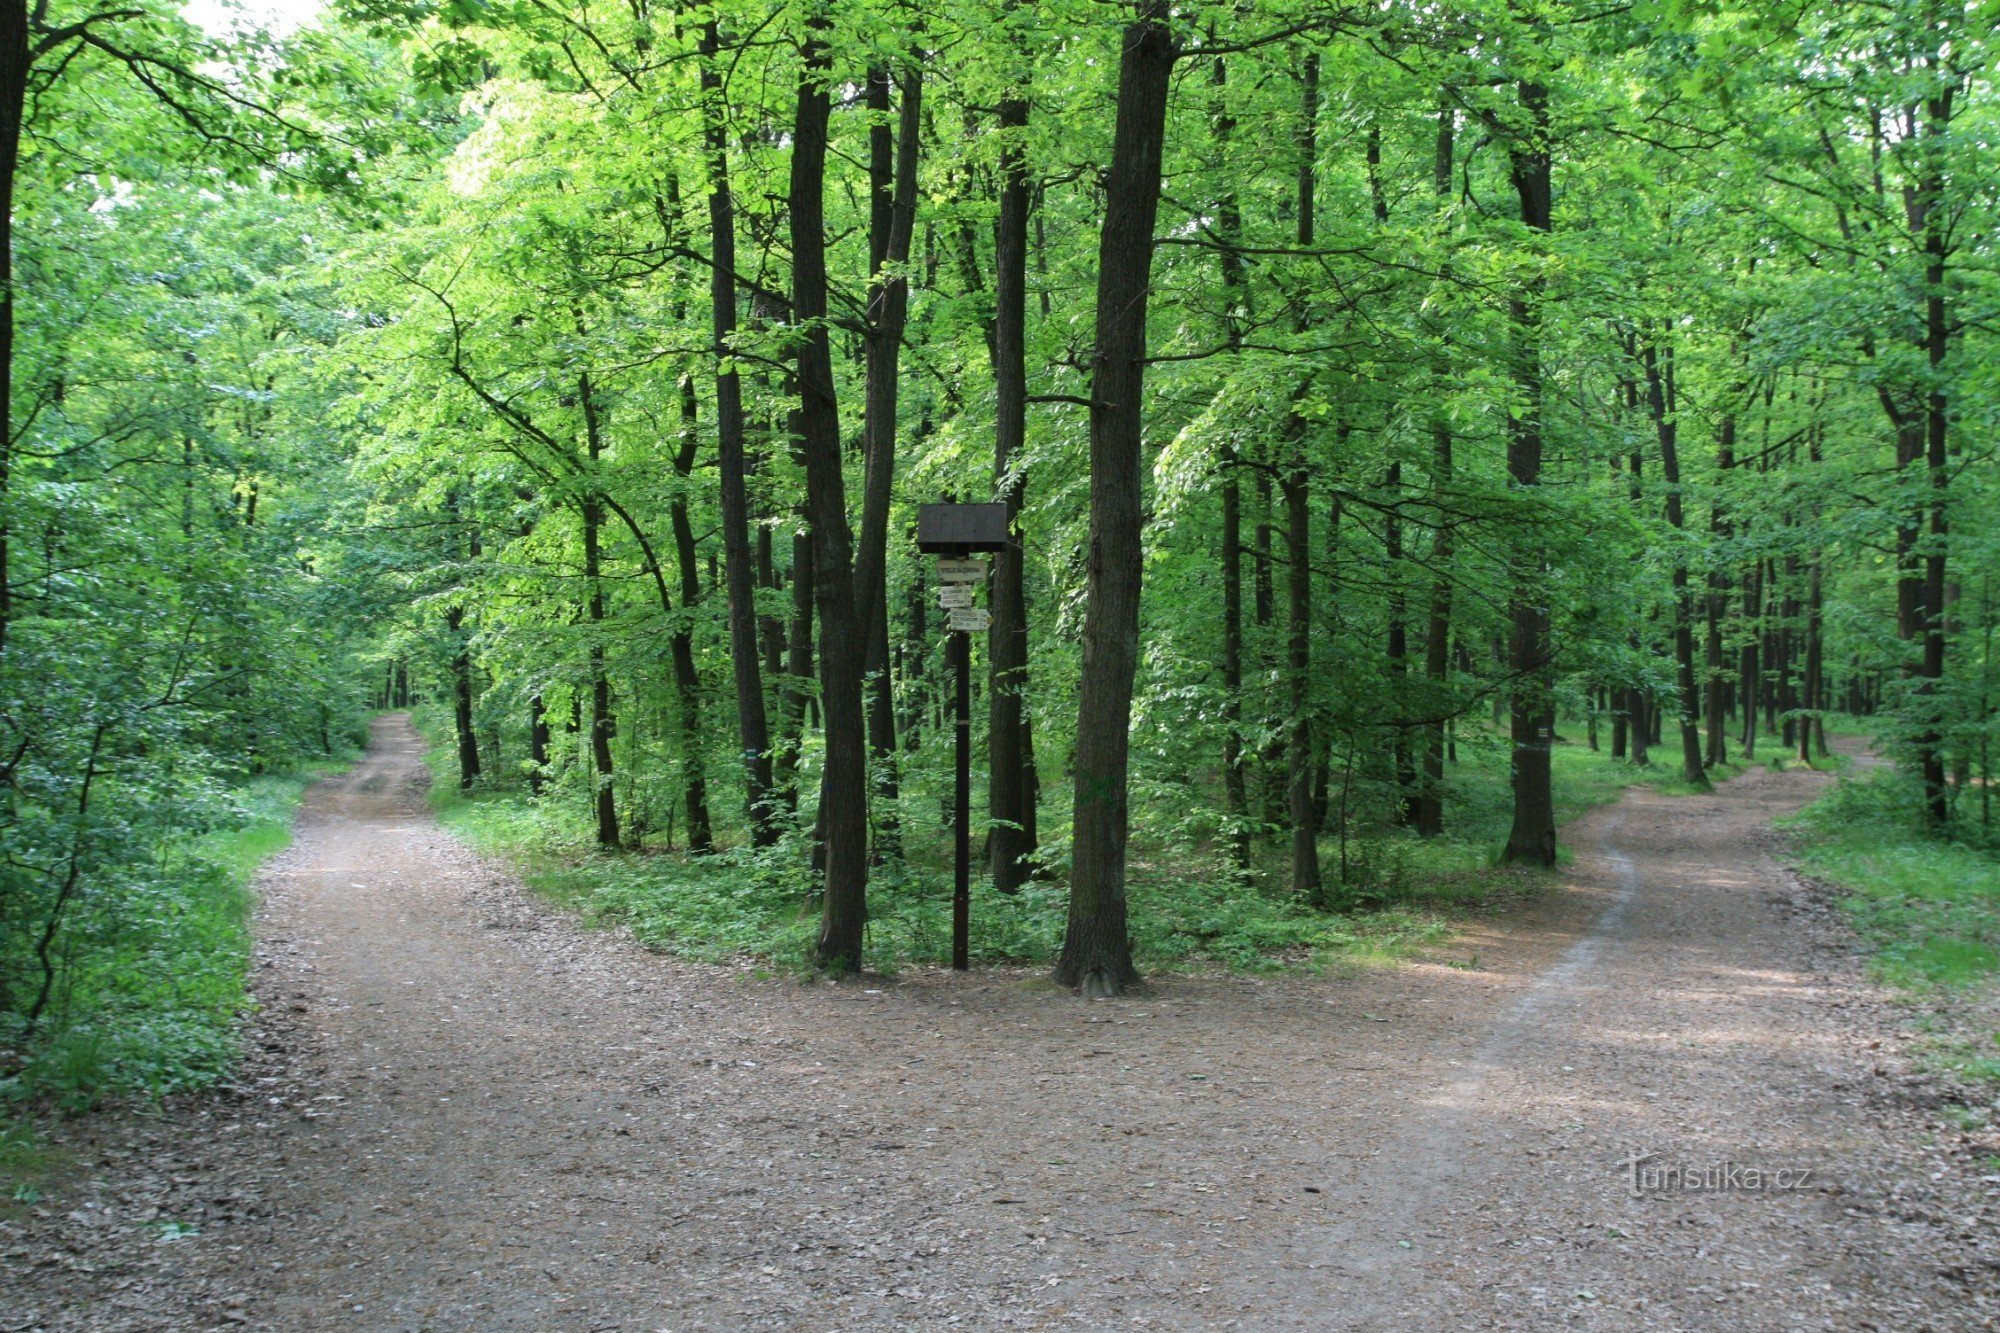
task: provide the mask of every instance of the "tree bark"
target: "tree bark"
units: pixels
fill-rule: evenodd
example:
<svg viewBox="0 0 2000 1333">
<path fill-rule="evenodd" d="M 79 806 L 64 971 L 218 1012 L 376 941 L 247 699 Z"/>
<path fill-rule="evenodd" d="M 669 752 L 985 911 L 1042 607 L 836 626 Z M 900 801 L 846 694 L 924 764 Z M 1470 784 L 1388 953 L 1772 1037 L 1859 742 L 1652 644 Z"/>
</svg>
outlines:
<svg viewBox="0 0 2000 1333">
<path fill-rule="evenodd" d="M 681 378 L 682 432 L 674 463 L 681 484 L 670 504 L 670 522 L 675 539 L 682 594 L 682 615 L 675 618 L 668 640 L 678 696 L 682 756 L 684 804 L 689 826 L 688 848 L 697 854 L 713 851 L 713 830 L 707 799 L 703 750 L 705 743 L 701 686 L 693 651 L 693 614 L 703 595 L 688 501 L 699 439 L 697 424 L 698 399 L 692 373 Z M 748 573 L 748 551 L 740 550 L 742 572 Z M 750 646 L 755 667 L 754 635 Z"/>
<path fill-rule="evenodd" d="M 1126 859 L 1130 711 L 1135 680 L 1142 558 L 1142 451 L 1147 305 L 1161 177 L 1167 102 L 1175 55 L 1165 0 L 1136 0 L 1133 20 L 1123 33 L 1114 138 L 1100 239 L 1090 418 L 1090 521 L 1085 618 L 1074 766 L 1073 873 L 1065 942 L 1054 974 L 1059 982 L 1093 995 L 1117 994 L 1137 979 L 1127 934 Z"/>
<path fill-rule="evenodd" d="M 909 287 L 902 267 L 908 262 L 914 226 L 922 87 L 919 67 L 914 59 L 899 81 L 883 66 L 868 71 L 864 98 L 876 118 L 870 129 L 870 296 L 865 319 L 864 472 L 861 527 L 855 558 L 855 604 L 866 641 L 864 668 L 869 692 L 868 729 L 874 785 L 879 854 L 900 856 L 900 830 L 896 814 L 898 790 L 893 680 L 889 671 L 886 586 L 888 518 L 893 495 L 901 346 L 907 321 Z M 891 82 L 901 84 L 894 128 L 889 122 Z"/>
<path fill-rule="evenodd" d="M 1309 488 L 1301 441 L 1294 439 L 1295 452 L 1282 483 L 1287 512 L 1288 604 L 1288 692 L 1290 708 L 1287 754 L 1288 815 L 1291 828 L 1291 892 L 1303 902 L 1325 907 L 1318 850 L 1318 823 L 1313 813 L 1315 748 L 1311 700 L 1311 561 Z"/>
<path fill-rule="evenodd" d="M 12 216 L 30 61 L 27 5 L 24 0 L 0 0 L 0 655 L 4 655 L 12 613 L 10 510 L 14 432 L 12 421 L 12 377 L 16 317 L 15 313 Z"/>
<path fill-rule="evenodd" d="M 463 632 L 464 613 L 462 607 L 452 606 L 445 613 L 446 626 L 456 645 L 451 667 L 454 701 L 454 724 L 460 790 L 469 790 L 475 786 L 481 774 L 481 765 L 476 734 L 473 725 L 473 696 L 469 648 Z"/>
<path fill-rule="evenodd" d="M 747 810 L 753 845 L 768 846 L 778 837 L 772 798 L 774 776 L 769 728 L 759 660 L 754 576 L 749 547 L 749 514 L 746 473 L 746 430 L 740 378 L 734 366 L 731 343 L 737 331 L 735 208 L 730 179 L 721 72 L 716 63 L 721 48 L 717 24 L 712 20 L 704 27 L 700 42 L 704 142 L 707 155 L 711 257 L 710 288 L 716 392 L 720 504 L 730 638 L 739 745 L 744 765 Z"/>
<path fill-rule="evenodd" d="M 586 490 L 579 503 L 586 589 L 586 614 L 591 627 L 588 660 L 591 695 L 590 745 L 593 773 L 592 789 L 597 841 L 601 848 L 614 851 L 622 845 L 616 813 L 611 742 L 616 725 L 611 710 L 602 628 L 606 613 L 601 577 L 600 533 L 603 519 L 603 503 L 595 472 L 602 446 L 593 388 L 588 372 L 579 376 L 579 397 L 585 418 L 589 473 L 585 480 Z"/>
<path fill-rule="evenodd" d="M 1734 451 L 1737 423 L 1733 407 L 1723 417 L 1718 428 L 1717 493 L 1711 503 L 1710 530 L 1714 546 L 1705 599 L 1706 629 L 1704 658 L 1707 743 L 1706 763 L 1711 767 L 1727 762 L 1727 707 L 1728 686 L 1724 655 L 1723 626 L 1727 613 L 1729 589 L 1727 579 L 1717 561 L 1734 529 L 1725 511 L 1721 497 L 1728 478 L 1735 465 Z M 1732 396 L 1732 405 L 1740 395 L 1740 388 Z"/>
<path fill-rule="evenodd" d="M 1312 571 L 1309 474 L 1305 450 L 1307 423 L 1295 414 L 1289 432 L 1289 456 L 1282 484 L 1287 513 L 1288 605 L 1287 666 L 1290 713 L 1287 755 L 1287 810 L 1291 831 L 1291 891 L 1300 901 L 1325 906 L 1318 850 L 1319 825 L 1314 812 L 1313 778 L 1316 759 L 1311 692 Z M 1303 67 L 1297 241 L 1302 252 L 1315 244 L 1314 171 L 1317 147 L 1316 126 L 1319 95 L 1319 65 L 1317 53 L 1308 54 Z M 1402 630 L 1400 608 L 1392 605 L 1391 650 L 1400 655 Z M 1399 758 L 1407 765 L 1408 741 L 1399 727 L 1397 741 Z M 1306 310 L 1296 312 L 1296 327 L 1303 333 L 1309 323 Z"/>
<path fill-rule="evenodd" d="M 1917 687 L 1920 721 L 1915 746 L 1927 820 L 1934 829 L 1944 829 L 1949 819 L 1941 713 L 1948 630 L 1946 600 L 1949 487 L 1948 448 L 1950 409 L 1945 368 L 1951 335 L 1946 283 L 1949 221 L 1945 206 L 1944 144 L 1953 116 L 1954 85 L 1938 72 L 1939 84 L 1927 100 L 1924 131 L 1925 171 L 1921 183 L 1925 305 L 1924 349 L 1930 374 L 1923 415 L 1929 538 L 1923 556 L 1922 650 Z"/>
<path fill-rule="evenodd" d="M 1222 753 L 1225 812 L 1233 862 L 1239 871 L 1248 871 L 1251 863 L 1251 835 L 1242 736 L 1243 659 L 1242 538 L 1242 504 L 1239 455 L 1233 445 L 1226 447 L 1221 460 L 1222 554 Z M 1224 246 L 1217 252 L 1225 307 L 1223 337 L 1233 359 L 1241 348 L 1245 278 L 1243 254 L 1236 246 L 1240 236 L 1240 207 L 1233 181 L 1226 181 L 1217 204 L 1217 233 Z M 1219 94 L 1214 126 L 1217 160 L 1226 164 L 1235 123 Z M 1226 82 L 1226 62 L 1218 57 L 1211 78 L 1219 90 Z"/>
<path fill-rule="evenodd" d="M 1753 561 L 1745 575 L 1741 605 L 1745 623 L 1744 639 L 1739 656 L 1741 704 L 1743 718 L 1742 745 L 1746 762 L 1754 760 L 1758 725 L 1758 712 L 1761 702 L 1761 675 L 1760 648 L 1762 632 L 1762 561 Z"/>
<path fill-rule="evenodd" d="M 1450 695 L 1449 646 L 1453 596 L 1451 578 L 1453 523 L 1445 507 L 1454 477 L 1454 442 L 1452 426 L 1441 406 L 1433 404 L 1431 489 L 1439 501 L 1430 558 L 1431 582 L 1425 649 L 1428 718 L 1424 727 L 1423 770 L 1410 817 L 1419 837 L 1436 837 L 1444 831 L 1443 781 L 1445 768 L 1447 707 Z M 1455 152 L 1456 111 L 1449 96 L 1440 98 L 1434 149 L 1433 188 L 1437 208 L 1442 215 L 1449 207 Z M 1451 379 L 1449 350 L 1441 350 L 1431 370 L 1440 401 Z"/>
<path fill-rule="evenodd" d="M 1386 652 L 1392 712 L 1389 737 L 1395 793 L 1391 821 L 1399 826 L 1411 823 L 1416 784 L 1407 719 L 1408 660 L 1407 599 L 1403 586 L 1404 530 L 1399 508 L 1403 485 L 1401 461 L 1390 462 L 1384 481 L 1384 494 L 1390 507 L 1384 518 L 1384 576 L 1386 580 Z"/>
<path fill-rule="evenodd" d="M 1030 109 L 1023 88 L 1015 88 L 999 103 L 999 129 L 1005 138 L 1000 157 L 1001 182 L 994 255 L 995 308 L 990 352 L 995 378 L 995 481 L 997 496 L 1007 507 L 1009 544 L 994 556 L 989 639 L 989 862 L 996 890 L 1015 892 L 1027 880 L 1038 841 L 1025 702 L 1028 680 L 1029 643 L 1025 599 L 1025 558 L 1018 527 L 1025 485 L 1020 469 L 1025 440 L 1026 406 L 1025 346 L 1027 233 L 1031 200 L 1024 144 Z"/>
<path fill-rule="evenodd" d="M 1667 519 L 1675 537 L 1671 560 L 1673 596 L 1673 639 L 1684 781 L 1698 787 L 1708 787 L 1699 724 L 1700 702 L 1694 658 L 1692 592 L 1684 544 L 1685 518 L 1678 454 L 1678 404 L 1671 346 L 1663 354 L 1650 333 L 1642 347 L 1648 402 L 1660 447 Z"/>
<path fill-rule="evenodd" d="M 827 744 L 819 812 L 824 840 L 822 919 L 813 955 L 818 966 L 832 971 L 855 972 L 862 964 L 868 870 L 867 771 L 861 685 L 866 633 L 857 607 L 836 392 L 827 322 L 827 280 L 823 197 L 828 133 L 830 60 L 827 10 L 822 3 L 809 12 L 797 100 L 789 181 L 789 228 L 792 247 L 793 314 L 801 335 L 796 357 L 800 396 L 799 435 L 807 473 L 807 507 L 812 535 L 814 593 L 820 628 L 820 704 Z"/>
<path fill-rule="evenodd" d="M 1547 559 L 1537 539 L 1523 538 L 1525 549 L 1514 554 L 1509 609 L 1509 664 L 1514 678 L 1511 714 L 1513 822 L 1502 856 L 1505 862 L 1554 866 L 1557 848 L 1552 789 L 1551 753 L 1554 725 L 1554 698 L 1549 648 L 1549 619 L 1542 587 Z M 1538 271 L 1510 302 L 1510 323 L 1514 334 L 1513 375 L 1521 409 L 1508 414 L 1508 471 L 1514 485 L 1530 495 L 1540 484 L 1543 448 L 1542 308 L 1547 279 Z M 1510 178 L 1518 198 L 1522 223 L 1540 237 L 1552 231 L 1548 96 L 1545 85 L 1525 78 L 1517 83 L 1517 97 L 1528 127 L 1508 147 Z"/>
<path fill-rule="evenodd" d="M 530 768 L 528 776 L 531 795 L 538 798 L 545 787 L 551 735 L 543 696 L 537 692 L 530 700 Z"/>
</svg>

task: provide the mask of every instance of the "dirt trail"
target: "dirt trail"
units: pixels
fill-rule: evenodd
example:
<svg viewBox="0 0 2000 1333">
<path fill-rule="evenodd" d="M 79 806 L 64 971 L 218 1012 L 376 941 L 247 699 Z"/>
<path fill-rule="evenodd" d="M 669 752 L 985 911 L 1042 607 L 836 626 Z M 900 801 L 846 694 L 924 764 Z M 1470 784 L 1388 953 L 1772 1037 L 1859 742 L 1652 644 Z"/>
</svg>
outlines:
<svg viewBox="0 0 2000 1333">
<path fill-rule="evenodd" d="M 808 986 L 675 962 L 555 917 L 423 814 L 418 742 L 403 719 L 388 718 L 362 766 L 310 794 L 295 845 L 262 878 L 259 1059 L 239 1098 L 165 1133 L 154 1149 L 211 1205 L 149 1297 L 31 1308 L 27 1325 L 316 1329 L 655 1329 L 1059 1326 L 1245 1327 L 1970 1328 L 1993 1324 L 1991 1239 L 1931 1186 L 1884 1040 L 1889 1018 L 1860 984 L 1848 945 L 1769 859 L 1769 822 L 1813 796 L 1819 775 L 1752 770 L 1715 797 L 1667 798 L 1640 789 L 1569 830 L 1577 861 L 1564 889 L 1530 912 L 1478 928 L 1443 962 L 1316 977 L 1164 979 L 1137 1000 L 1074 1002 L 1019 975 L 916 973 L 895 981 Z M 1620 1161 L 1637 1150 L 1669 1163 L 1811 1168 L 1804 1190 L 1633 1194 Z"/>
</svg>

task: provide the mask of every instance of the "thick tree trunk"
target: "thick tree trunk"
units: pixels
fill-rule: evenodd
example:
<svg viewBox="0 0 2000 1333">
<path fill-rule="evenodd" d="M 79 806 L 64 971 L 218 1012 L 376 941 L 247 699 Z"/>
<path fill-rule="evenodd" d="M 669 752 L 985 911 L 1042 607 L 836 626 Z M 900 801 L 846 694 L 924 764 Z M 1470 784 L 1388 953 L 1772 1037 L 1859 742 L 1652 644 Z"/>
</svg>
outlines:
<svg viewBox="0 0 2000 1333">
<path fill-rule="evenodd" d="M 1090 417 L 1090 521 L 1086 602 L 1074 768 L 1073 873 L 1065 942 L 1055 973 L 1058 981 L 1094 995 L 1116 994 L 1136 979 L 1128 936 L 1125 886 L 1130 712 L 1135 678 L 1142 560 L 1142 447 L 1147 306 L 1161 176 L 1166 110 L 1175 52 L 1165 0 L 1139 0 L 1123 36 L 1114 138 L 1100 241 Z"/>
<path fill-rule="evenodd" d="M 1945 364 L 1950 350 L 1951 329 L 1947 301 L 1948 216 L 1941 154 L 1952 123 L 1954 91 L 1951 82 L 1941 82 L 1926 102 L 1925 142 L 1926 170 L 1920 186 L 1925 267 L 1925 330 L 1923 344 L 1930 375 L 1923 416 L 1929 533 L 1923 560 L 1922 652 L 1918 672 L 1919 731 L 1914 739 L 1927 819 L 1934 829 L 1944 829 L 1950 816 L 1943 741 L 1942 695 L 1947 648 L 1948 616 L 1946 602 L 1949 477 L 1948 436 L 1951 410 Z"/>
<path fill-rule="evenodd" d="M 999 130 L 1007 139 L 1000 157 L 1001 184 L 994 255 L 995 309 L 990 347 L 995 380 L 995 483 L 997 496 L 1007 507 L 1009 542 L 994 558 L 989 643 L 989 811 L 992 823 L 988 849 L 994 885 L 1000 892 L 1013 892 L 1026 882 L 1038 841 L 1025 702 L 1028 680 L 1029 643 L 1025 598 L 1025 561 L 1018 526 L 1025 484 L 1020 472 L 1026 427 L 1025 288 L 1030 191 L 1023 143 L 1030 113 L 1024 89 L 1015 89 L 999 106 Z"/>
<path fill-rule="evenodd" d="M 746 430 L 740 378 L 735 368 L 731 343 L 737 331 L 735 209 L 730 179 L 717 24 L 708 22 L 700 40 L 704 140 L 707 156 L 711 257 L 710 290 L 716 385 L 719 491 L 730 638 L 739 745 L 745 767 L 746 803 L 753 845 L 770 846 L 778 834 L 772 805 L 773 761 L 758 650 L 754 576 L 749 548 L 749 511 L 746 474 Z M 768 552 L 768 531 L 759 534 Z"/>
<path fill-rule="evenodd" d="M 824 852 L 822 919 L 814 953 L 816 964 L 833 971 L 856 971 L 862 963 L 868 869 L 867 768 L 861 686 L 866 632 L 857 607 L 836 392 L 827 320 L 827 283 L 823 197 L 829 109 L 828 21 L 824 7 L 811 11 L 798 91 L 789 180 L 789 227 L 792 246 L 793 314 L 802 333 L 796 354 L 800 394 L 799 435 L 807 473 L 807 506 L 812 536 L 815 599 L 820 627 L 820 704 L 827 742 L 820 805 Z"/>
<path fill-rule="evenodd" d="M 1551 754 L 1554 726 L 1554 695 L 1549 649 L 1549 619 L 1542 587 L 1547 559 L 1537 539 L 1524 536 L 1511 573 L 1509 663 L 1514 679 L 1511 723 L 1513 823 L 1502 855 L 1504 862 L 1554 866 L 1557 850 L 1552 787 Z M 1542 322 L 1546 279 L 1538 272 L 1510 302 L 1515 385 L 1520 407 L 1509 414 L 1508 468 L 1511 481 L 1529 495 L 1540 485 L 1543 448 Z M 1511 180 L 1519 200 L 1523 225 L 1545 237 L 1551 230 L 1551 159 L 1548 143 L 1548 96 L 1546 86 L 1529 79 L 1517 84 L 1518 101 L 1528 123 L 1508 149 Z M 1535 261 L 1541 262 L 1541 246 L 1536 247 Z"/>
</svg>

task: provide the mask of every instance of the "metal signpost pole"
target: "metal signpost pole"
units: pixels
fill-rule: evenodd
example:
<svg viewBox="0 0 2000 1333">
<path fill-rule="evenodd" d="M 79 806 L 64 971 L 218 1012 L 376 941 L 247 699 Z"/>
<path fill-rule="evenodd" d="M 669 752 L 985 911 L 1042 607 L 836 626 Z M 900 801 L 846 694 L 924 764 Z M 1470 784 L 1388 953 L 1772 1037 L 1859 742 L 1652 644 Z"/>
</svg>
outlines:
<svg viewBox="0 0 2000 1333">
<path fill-rule="evenodd" d="M 952 968 L 963 971 L 969 968 L 970 871 L 971 854 L 970 803 L 971 736 L 970 684 L 971 672 L 971 635 L 990 629 L 990 614 L 974 605 L 974 585 L 986 579 L 987 563 L 972 555 L 1005 549 L 1008 539 L 1005 504 L 942 504 L 920 506 L 918 528 L 918 550 L 938 556 L 936 570 L 941 608 L 947 611 L 951 664 L 955 671 L 955 854 L 952 932 Z"/>
<path fill-rule="evenodd" d="M 952 633 L 952 646 L 956 659 L 956 714 L 955 871 L 952 932 L 952 968 L 963 971 L 969 968 L 970 854 L 970 762 L 971 758 L 970 709 L 970 633 L 964 629 Z"/>
</svg>

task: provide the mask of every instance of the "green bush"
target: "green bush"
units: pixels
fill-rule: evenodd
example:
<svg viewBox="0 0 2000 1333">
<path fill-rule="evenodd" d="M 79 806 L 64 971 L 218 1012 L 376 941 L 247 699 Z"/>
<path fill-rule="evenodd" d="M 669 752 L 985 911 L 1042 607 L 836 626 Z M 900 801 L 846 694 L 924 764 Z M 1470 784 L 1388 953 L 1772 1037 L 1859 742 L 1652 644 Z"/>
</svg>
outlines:
<svg viewBox="0 0 2000 1333">
<path fill-rule="evenodd" d="M 57 970 L 51 1003 L 31 1030 L 20 1011 L 0 1017 L 0 1049 L 17 1052 L 0 1082 L 0 1100 L 44 1102 L 73 1113 L 110 1096 L 157 1098 L 211 1083 L 227 1074 L 236 1056 L 250 946 L 250 881 L 261 862 L 289 843 L 291 817 L 311 774 L 256 778 L 220 804 L 206 832 L 166 840 L 150 856 L 86 886 L 67 913 L 56 941 Z M 21 958 L 17 971 L 35 962 Z"/>
</svg>

